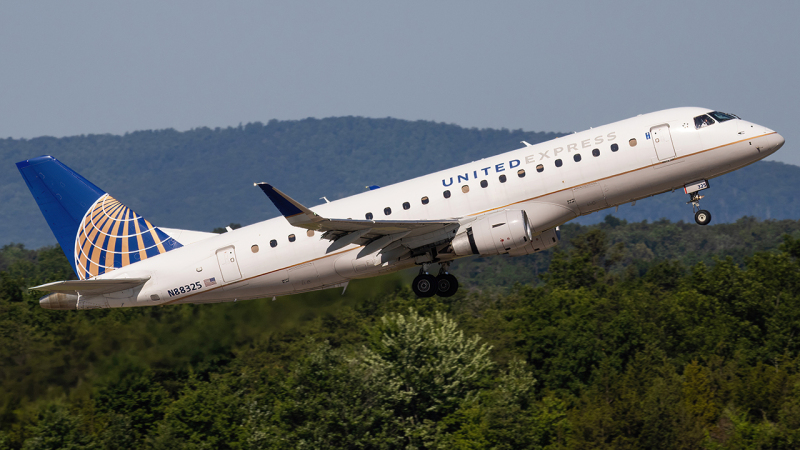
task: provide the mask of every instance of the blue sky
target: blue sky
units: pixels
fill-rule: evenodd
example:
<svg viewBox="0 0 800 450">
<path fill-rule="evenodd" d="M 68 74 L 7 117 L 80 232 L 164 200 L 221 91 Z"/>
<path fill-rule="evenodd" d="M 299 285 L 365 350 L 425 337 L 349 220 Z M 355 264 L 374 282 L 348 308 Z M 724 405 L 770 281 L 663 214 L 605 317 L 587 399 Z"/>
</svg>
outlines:
<svg viewBox="0 0 800 450">
<path fill-rule="evenodd" d="M 797 110 L 800 105 L 800 28 L 794 23 L 800 15 L 800 2 L 776 1 L 687 2 L 433 2 L 246 2 L 89 2 L 5 2 L 0 12 L 0 137 L 64 136 L 93 133 L 121 133 L 144 129 L 213 127 L 260 121 L 351 115 L 439 121 L 465 126 L 572 132 L 651 111 L 678 106 L 701 106 L 731 112 L 781 132 L 788 143 L 772 159 L 800 165 Z"/>
</svg>

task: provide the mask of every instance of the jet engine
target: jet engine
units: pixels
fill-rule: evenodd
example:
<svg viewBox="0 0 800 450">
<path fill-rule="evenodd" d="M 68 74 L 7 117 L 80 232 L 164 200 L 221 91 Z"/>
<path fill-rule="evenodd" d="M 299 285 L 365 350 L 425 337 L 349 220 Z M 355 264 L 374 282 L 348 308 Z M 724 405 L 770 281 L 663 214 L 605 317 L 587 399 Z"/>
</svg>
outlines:
<svg viewBox="0 0 800 450">
<path fill-rule="evenodd" d="M 528 244 L 509 251 L 509 256 L 521 256 L 535 253 L 554 247 L 560 239 L 560 233 L 557 227 L 545 231 L 538 235 L 532 238 Z"/>
<path fill-rule="evenodd" d="M 522 210 L 506 210 L 485 215 L 468 224 L 465 230 L 457 235 L 452 242 L 453 252 L 459 256 L 476 255 L 487 256 L 503 254 L 517 248 L 522 247 L 531 242 L 531 231 L 526 213 Z"/>
</svg>

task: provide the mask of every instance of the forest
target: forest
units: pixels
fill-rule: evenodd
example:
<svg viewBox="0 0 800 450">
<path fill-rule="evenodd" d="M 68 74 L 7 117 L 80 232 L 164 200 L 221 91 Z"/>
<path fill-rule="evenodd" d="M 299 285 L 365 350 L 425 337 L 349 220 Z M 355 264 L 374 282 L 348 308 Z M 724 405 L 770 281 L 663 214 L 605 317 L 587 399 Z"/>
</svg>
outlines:
<svg viewBox="0 0 800 450">
<path fill-rule="evenodd" d="M 26 287 L 74 276 L 59 247 L 26 248 L 18 243 L 0 248 L 0 449 L 286 449 L 393 448 L 502 449 L 796 449 L 800 441 L 800 221 L 744 218 L 732 223 L 702 227 L 677 221 L 629 222 L 609 215 L 596 225 L 569 224 L 561 228 L 562 243 L 550 251 L 517 259 L 504 257 L 464 259 L 451 269 L 463 282 L 455 297 L 418 299 L 410 291 L 407 272 L 352 282 L 343 296 L 339 289 L 279 298 L 222 304 L 83 311 L 51 311 L 38 308 L 39 293 Z"/>
</svg>

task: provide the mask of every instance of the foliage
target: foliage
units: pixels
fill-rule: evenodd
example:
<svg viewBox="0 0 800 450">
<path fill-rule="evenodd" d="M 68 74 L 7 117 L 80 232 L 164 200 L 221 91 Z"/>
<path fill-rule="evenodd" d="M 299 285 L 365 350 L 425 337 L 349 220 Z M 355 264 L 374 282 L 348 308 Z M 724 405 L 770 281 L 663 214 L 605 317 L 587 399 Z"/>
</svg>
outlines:
<svg viewBox="0 0 800 450">
<path fill-rule="evenodd" d="M 547 256 L 538 272 L 521 270 L 520 284 L 492 284 L 492 276 L 476 276 L 453 298 L 416 299 L 399 274 L 352 283 L 344 297 L 337 291 L 324 291 L 279 299 L 213 305 L 82 311 L 43 311 L 27 286 L 65 278 L 71 269 L 57 247 L 29 250 L 18 244 L 0 248 L 0 449 L 76 448 L 223 448 L 238 449 L 321 448 L 606 449 L 625 448 L 792 449 L 800 444 L 800 242 L 797 222 L 741 220 L 731 224 L 685 230 L 683 223 L 629 223 L 611 218 L 598 226 L 564 226 L 565 245 Z M 467 261 L 462 267 L 490 270 L 489 262 Z"/>
</svg>

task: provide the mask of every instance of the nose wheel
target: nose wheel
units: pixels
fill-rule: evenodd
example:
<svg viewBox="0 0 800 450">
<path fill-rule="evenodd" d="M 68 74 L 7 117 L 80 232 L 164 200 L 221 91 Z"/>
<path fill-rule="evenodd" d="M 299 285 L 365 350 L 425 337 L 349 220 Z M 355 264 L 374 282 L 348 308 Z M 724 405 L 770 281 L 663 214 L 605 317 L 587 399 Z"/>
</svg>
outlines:
<svg viewBox="0 0 800 450">
<path fill-rule="evenodd" d="M 705 210 L 698 210 L 695 214 L 695 220 L 697 224 L 702 225 L 707 225 L 711 220 L 711 215 L 709 211 Z"/>
<path fill-rule="evenodd" d="M 450 262 L 441 263 L 439 274 L 435 277 L 427 272 L 429 264 L 423 264 L 419 274 L 412 282 L 412 289 L 417 296 L 421 298 L 431 297 L 435 295 L 442 297 L 450 297 L 456 293 L 459 287 L 458 279 L 448 272 Z"/>
<path fill-rule="evenodd" d="M 692 204 L 693 210 L 695 213 L 695 219 L 696 223 L 703 226 L 709 224 L 711 221 L 711 215 L 709 211 L 701 209 L 699 202 L 704 196 L 700 195 L 700 191 L 704 190 L 710 187 L 707 180 L 702 180 L 684 186 L 685 191 L 690 197 L 690 201 L 686 204 Z"/>
</svg>

